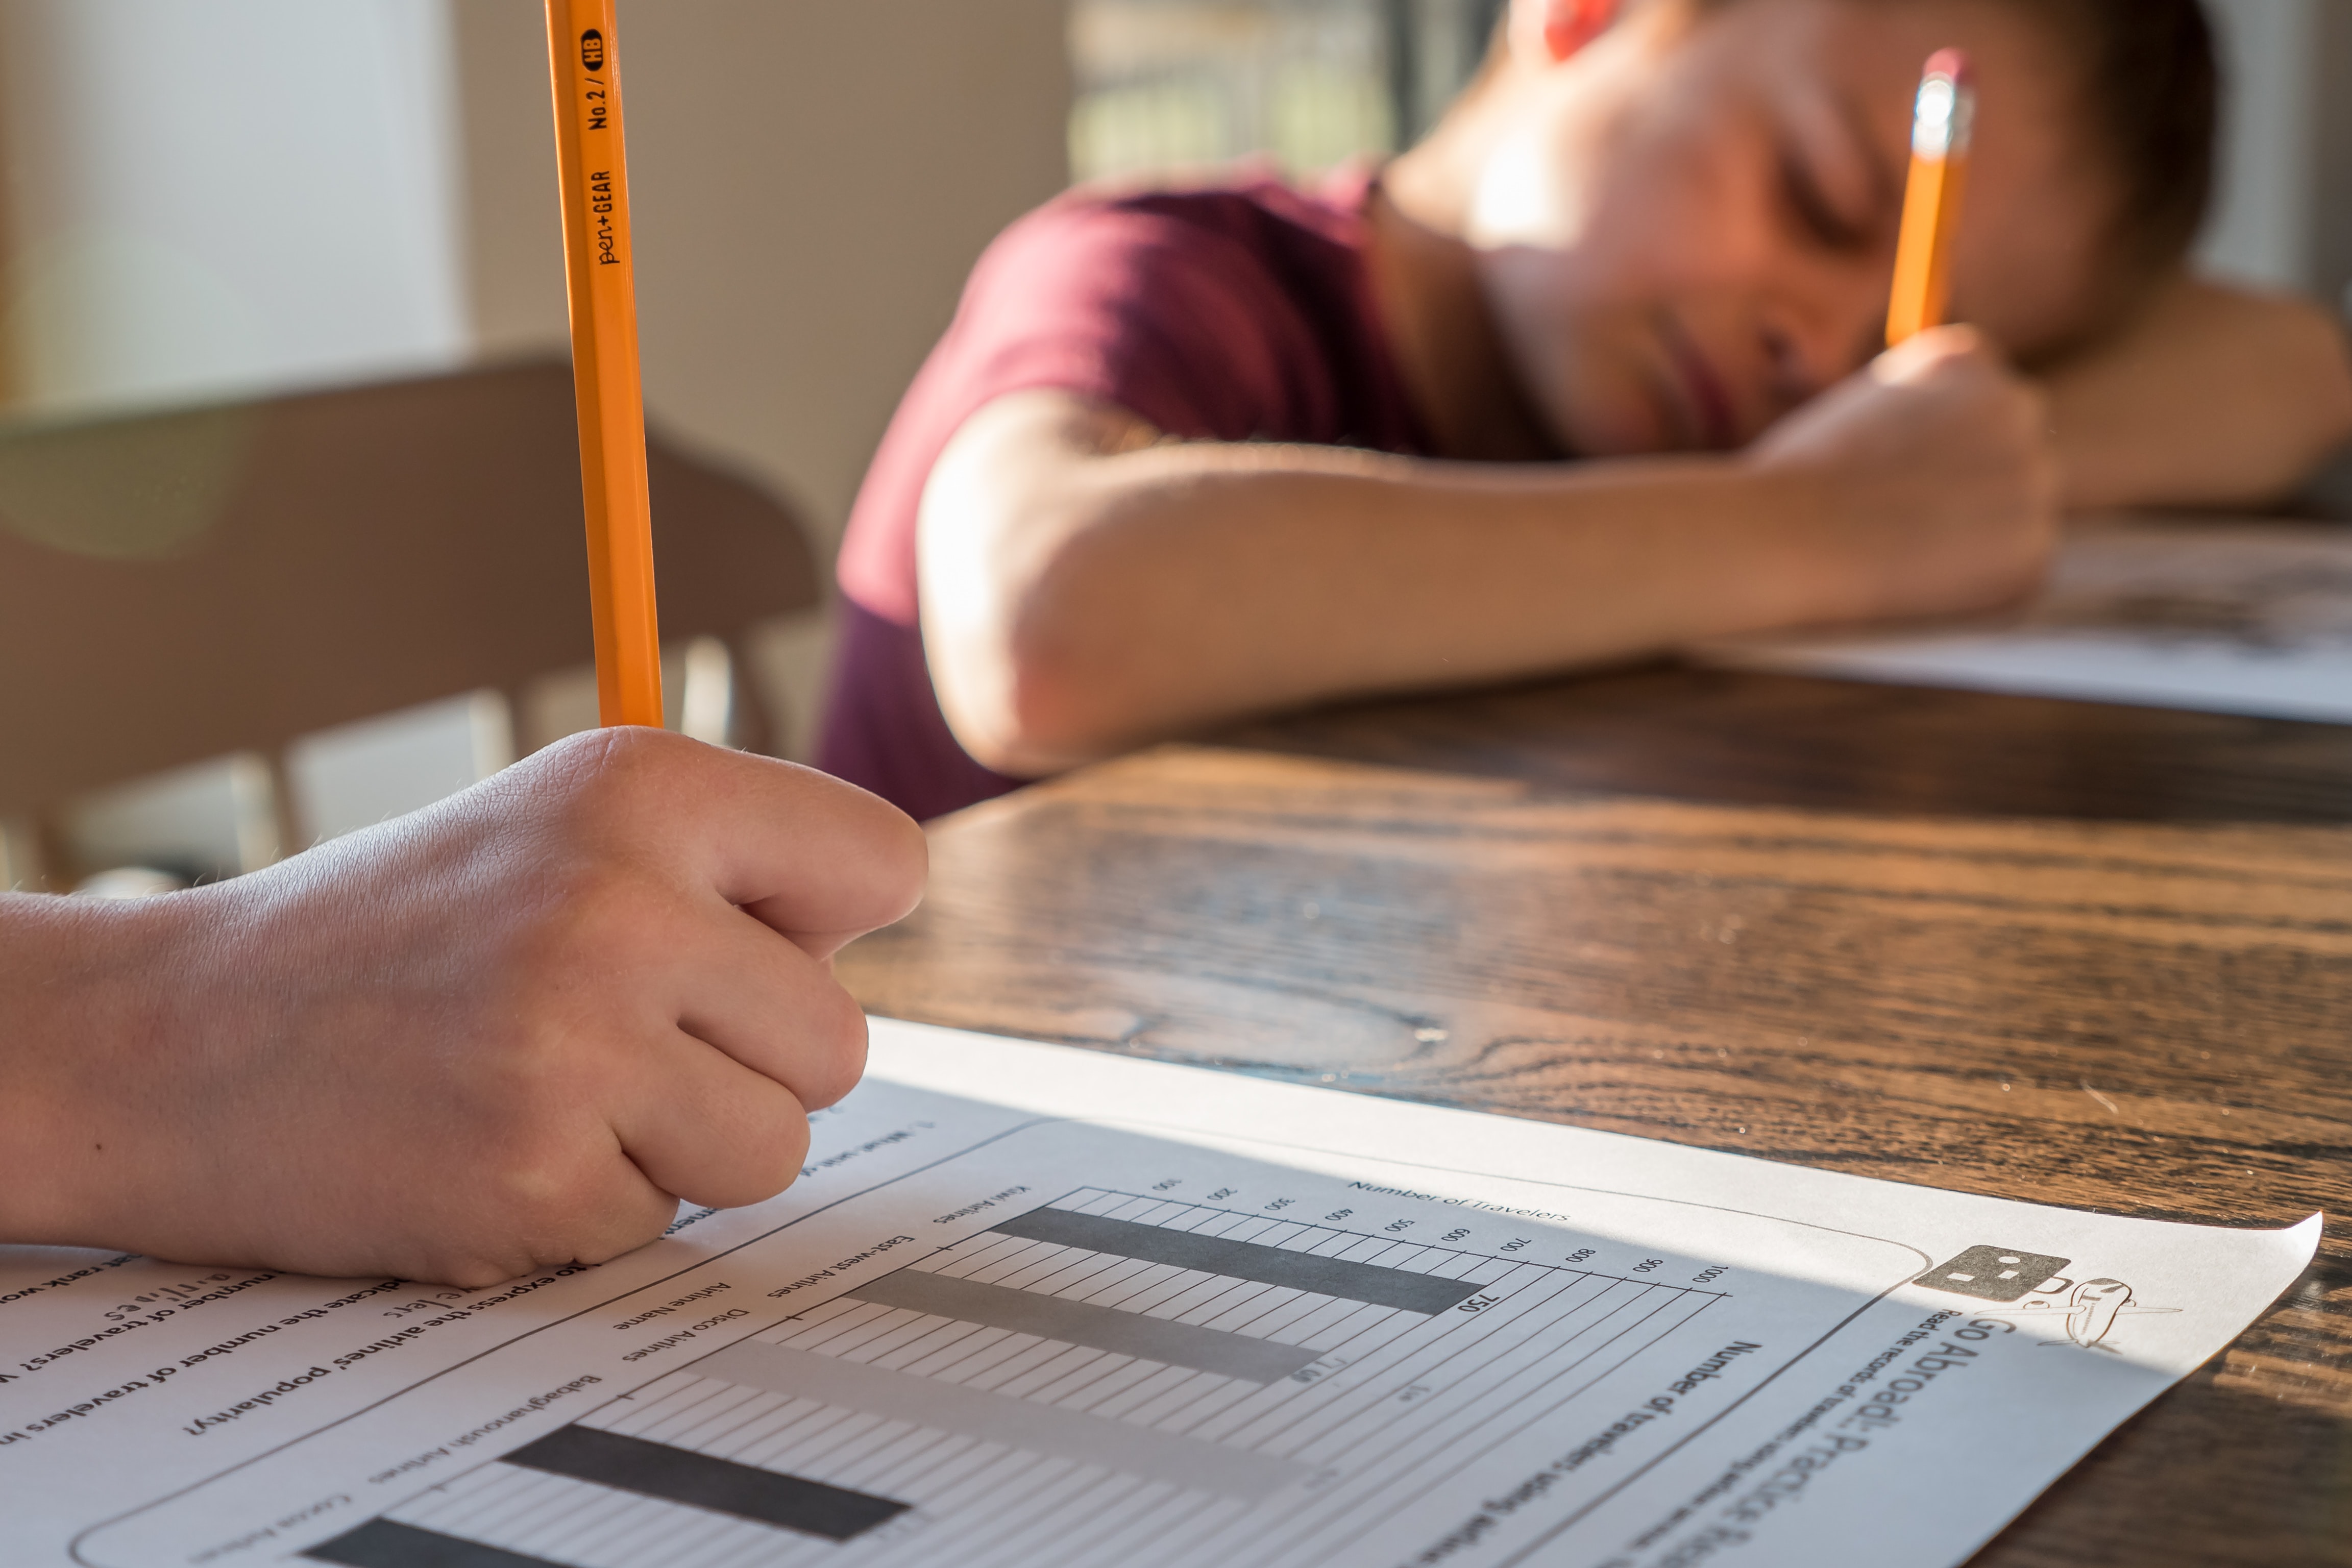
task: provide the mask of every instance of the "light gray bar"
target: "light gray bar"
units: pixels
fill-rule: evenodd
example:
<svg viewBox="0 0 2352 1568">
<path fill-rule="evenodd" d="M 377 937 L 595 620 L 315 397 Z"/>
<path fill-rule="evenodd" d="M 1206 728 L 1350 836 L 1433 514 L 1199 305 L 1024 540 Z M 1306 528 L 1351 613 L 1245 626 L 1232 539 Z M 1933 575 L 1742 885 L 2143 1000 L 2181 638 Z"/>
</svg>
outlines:
<svg viewBox="0 0 2352 1568">
<path fill-rule="evenodd" d="M 851 1298 L 1263 1384 L 1276 1382 L 1319 1359 L 1318 1351 L 1040 1294 L 903 1268 L 847 1292 Z"/>
<path fill-rule="evenodd" d="M 698 1375 L 1005 1445 L 1017 1448 L 1245 1500 L 1261 1500 L 1306 1472 L 1296 1463 L 987 1391 L 768 1343 L 746 1341 L 708 1358 L 692 1368 Z"/>
</svg>

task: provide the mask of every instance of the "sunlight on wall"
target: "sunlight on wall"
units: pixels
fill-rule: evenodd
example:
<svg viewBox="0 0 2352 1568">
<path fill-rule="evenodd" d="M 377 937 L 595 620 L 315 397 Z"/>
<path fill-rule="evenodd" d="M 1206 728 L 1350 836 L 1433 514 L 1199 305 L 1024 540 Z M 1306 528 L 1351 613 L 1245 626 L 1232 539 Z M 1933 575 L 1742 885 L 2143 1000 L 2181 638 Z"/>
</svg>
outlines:
<svg viewBox="0 0 2352 1568">
<path fill-rule="evenodd" d="M 1313 174 L 1357 156 L 1386 154 L 1425 130 L 1475 69 L 1496 12 L 1495 0 L 1076 0 L 1071 16 L 1071 50 L 1080 92 L 1071 119 L 1071 162 L 1078 179 L 1171 173 L 1263 153 L 1293 174 Z"/>
<path fill-rule="evenodd" d="M 1295 0 L 1254 4 L 1239 0 L 1183 4 L 1164 0 L 1081 0 L 1073 12 L 1073 51 L 1081 89 L 1072 118 L 1072 170 L 1080 179 L 1153 173 L 1265 151 L 1294 174 L 1326 169 L 1357 153 L 1392 151 L 1397 134 L 1387 82 L 1387 49 L 1378 9 L 1359 0 Z"/>
</svg>

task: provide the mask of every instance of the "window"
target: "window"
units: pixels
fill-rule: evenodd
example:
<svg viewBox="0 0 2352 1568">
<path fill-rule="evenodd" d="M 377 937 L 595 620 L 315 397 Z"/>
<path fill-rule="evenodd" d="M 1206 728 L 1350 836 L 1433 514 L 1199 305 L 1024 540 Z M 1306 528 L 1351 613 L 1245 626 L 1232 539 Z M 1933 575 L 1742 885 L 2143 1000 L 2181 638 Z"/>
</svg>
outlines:
<svg viewBox="0 0 2352 1568">
<path fill-rule="evenodd" d="M 1360 155 L 1391 153 L 1425 131 L 1475 70 L 1503 0 L 1076 0 L 1070 41 L 1078 91 L 1071 125 L 1072 170 L 1079 179 L 1176 173 L 1253 153 L 1268 154 L 1288 173 L 1310 175 Z"/>
</svg>

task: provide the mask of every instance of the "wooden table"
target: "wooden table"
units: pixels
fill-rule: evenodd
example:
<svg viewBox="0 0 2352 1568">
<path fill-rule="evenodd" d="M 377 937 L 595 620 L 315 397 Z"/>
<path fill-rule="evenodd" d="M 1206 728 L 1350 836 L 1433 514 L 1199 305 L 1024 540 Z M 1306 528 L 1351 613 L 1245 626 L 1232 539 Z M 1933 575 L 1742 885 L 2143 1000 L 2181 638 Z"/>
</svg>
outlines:
<svg viewBox="0 0 2352 1568">
<path fill-rule="evenodd" d="M 920 914 L 844 956 L 849 983 L 877 1013 L 1565 1122 L 1990 1194 L 2164 1218 L 2273 1226 L 2330 1213 L 2315 1268 L 2235 1346 L 2106 1442 L 1979 1559 L 1999 1564 L 2352 1564 L 2352 729 L 1663 668 L 1565 685 L 1318 714 L 1100 766 L 944 820 L 934 828 L 934 892 Z"/>
</svg>

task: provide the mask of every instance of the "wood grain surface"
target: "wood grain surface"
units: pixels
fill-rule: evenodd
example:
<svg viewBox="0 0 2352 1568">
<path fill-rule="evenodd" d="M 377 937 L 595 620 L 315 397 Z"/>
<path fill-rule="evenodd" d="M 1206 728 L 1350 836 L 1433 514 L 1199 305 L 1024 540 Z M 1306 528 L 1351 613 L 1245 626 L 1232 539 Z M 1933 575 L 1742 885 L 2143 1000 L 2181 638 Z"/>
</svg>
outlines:
<svg viewBox="0 0 2352 1568">
<path fill-rule="evenodd" d="M 1344 707 L 1234 731 L 1232 744 L 1514 778 L 1548 788 L 1647 794 L 1712 802 L 1885 812 L 2052 816 L 2100 820 L 2352 824 L 2352 727 L 1662 665 L 1607 676 L 1414 701 Z"/>
<path fill-rule="evenodd" d="M 2240 1342 L 2104 1445 L 1983 1553 L 1985 1564 L 2352 1564 L 2352 731 L 1743 676 L 1650 671 L 1574 686 L 1325 714 L 1099 766 L 937 824 L 932 895 L 916 918 L 847 952 L 842 972 L 876 1013 L 1648 1136 L 1951 1189 L 2155 1217 L 2271 1226 L 2330 1214 L 2321 1260 Z M 2136 758 L 2177 763 L 2177 777 L 2137 778 Z"/>
</svg>

